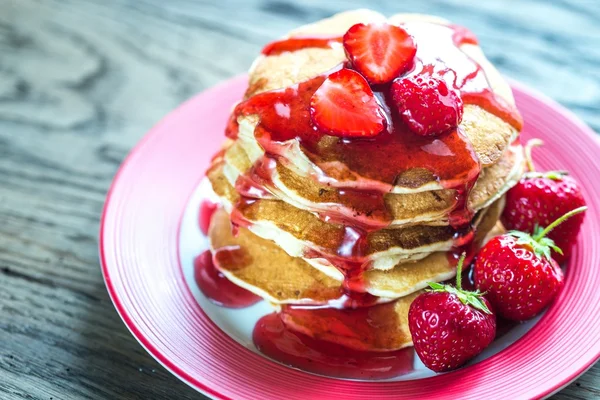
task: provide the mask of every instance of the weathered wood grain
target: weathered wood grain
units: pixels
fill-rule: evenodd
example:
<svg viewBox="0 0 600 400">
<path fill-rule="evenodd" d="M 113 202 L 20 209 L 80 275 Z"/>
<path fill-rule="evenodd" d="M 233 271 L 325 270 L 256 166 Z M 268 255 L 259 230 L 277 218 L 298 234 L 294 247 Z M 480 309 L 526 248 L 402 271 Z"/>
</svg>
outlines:
<svg viewBox="0 0 600 400">
<path fill-rule="evenodd" d="M 469 0 L 441 1 L 285 1 L 281 0 L 205 1 L 0 0 L 0 399 L 189 399 L 202 397 L 165 371 L 138 345 L 117 316 L 104 288 L 97 257 L 97 231 L 105 193 L 120 162 L 146 131 L 166 113 L 197 92 L 245 70 L 264 43 L 286 32 L 292 26 L 316 20 L 349 7 L 366 6 L 389 14 L 402 11 L 435 13 L 466 25 L 478 34 L 488 55 L 503 72 L 558 100 L 600 132 L 600 4 L 595 1 L 487 1 Z M 600 397 L 600 366 L 595 367 L 555 397 L 561 399 L 588 399 Z"/>
</svg>

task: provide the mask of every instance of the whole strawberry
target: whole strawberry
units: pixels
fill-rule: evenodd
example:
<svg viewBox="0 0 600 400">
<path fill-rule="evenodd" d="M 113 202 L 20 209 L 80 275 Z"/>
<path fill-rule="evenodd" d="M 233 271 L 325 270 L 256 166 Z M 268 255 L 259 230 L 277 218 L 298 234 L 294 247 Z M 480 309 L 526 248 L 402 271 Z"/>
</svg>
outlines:
<svg viewBox="0 0 600 400">
<path fill-rule="evenodd" d="M 395 80 L 390 89 L 392 97 L 400 115 L 411 131 L 424 136 L 436 136 L 455 128 L 460 124 L 463 114 L 463 102 L 458 91 L 451 87 L 443 80 L 425 75 L 419 75 Z"/>
<path fill-rule="evenodd" d="M 463 254 L 457 265 L 457 276 L 456 287 L 434 283 L 429 283 L 432 290 L 419 295 L 411 304 L 408 316 L 408 323 L 416 353 L 427 367 L 437 372 L 447 371 L 460 367 L 483 351 L 494 339 L 496 331 L 496 321 L 495 314 L 490 311 L 490 305 L 481 293 L 465 291 L 461 287 L 461 272 L 465 254 Z"/>
<path fill-rule="evenodd" d="M 563 274 L 558 264 L 551 256 L 551 249 L 561 255 L 561 249 L 546 235 L 560 224 L 569 218 L 585 211 L 587 207 L 580 207 L 565 214 L 544 229 L 540 227 L 535 228 L 533 235 L 518 231 L 511 231 L 503 235 L 498 236 L 489 241 L 480 251 L 476 262 L 473 268 L 473 278 L 477 289 L 486 292 L 486 296 L 498 314 L 510 320 L 521 321 L 529 319 L 540 313 L 545 307 L 551 303 L 563 286 Z"/>
<path fill-rule="evenodd" d="M 528 142 L 526 147 L 529 170 L 518 183 L 515 187 L 508 191 L 506 198 L 506 205 L 501 218 L 503 224 L 509 230 L 516 230 L 533 234 L 536 225 L 546 226 L 559 217 L 569 211 L 582 206 L 586 204 L 577 181 L 562 171 L 540 172 L 535 172 L 530 153 L 532 147 L 542 143 L 538 140 Z M 584 218 L 583 214 L 575 216 L 562 224 L 559 228 L 552 231 L 548 236 L 562 250 L 563 254 L 552 251 L 552 257 L 560 264 L 569 257 Z"/>
</svg>

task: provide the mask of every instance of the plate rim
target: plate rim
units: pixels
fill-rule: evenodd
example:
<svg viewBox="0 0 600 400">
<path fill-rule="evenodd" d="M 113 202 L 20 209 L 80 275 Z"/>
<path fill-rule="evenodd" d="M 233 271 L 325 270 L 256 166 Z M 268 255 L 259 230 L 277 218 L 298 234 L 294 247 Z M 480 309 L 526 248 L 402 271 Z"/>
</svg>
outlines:
<svg viewBox="0 0 600 400">
<path fill-rule="evenodd" d="M 105 234 L 107 214 L 113 197 L 117 183 L 133 159 L 139 156 L 152 138 L 160 134 L 162 125 L 187 105 L 203 94 L 229 86 L 235 81 L 244 79 L 248 75 L 240 74 L 225 80 L 200 92 L 184 102 L 165 116 L 149 130 L 131 150 L 122 162 L 115 174 L 107 193 L 100 220 L 99 239 L 99 258 L 104 282 L 114 307 L 122 320 L 133 336 L 151 356 L 170 372 L 189 386 L 208 397 L 223 399 L 230 399 L 218 391 L 199 381 L 176 365 L 147 338 L 136 325 L 123 304 L 119 298 L 110 275 L 106 259 L 105 244 Z M 555 113 L 560 114 L 576 126 L 578 130 L 600 145 L 598 134 L 574 113 L 548 96 L 513 79 L 507 79 L 512 89 L 516 89 L 548 106 Z M 539 393 L 539 397 L 547 397 L 561 390 L 591 368 L 600 358 L 600 349 L 595 354 L 569 375 Z M 202 313 L 210 323 L 216 327 L 215 323 L 201 309 Z M 181 216 L 185 210 L 180 210 L 180 217 L 177 225 L 181 226 Z M 181 274 L 181 263 L 178 259 Z M 502 353 L 507 349 L 503 349 L 498 354 Z M 426 380 L 436 377 L 419 379 Z M 179 233 L 176 241 L 179 243 Z M 520 338 L 515 343 L 524 339 Z M 270 362 L 266 358 L 264 362 Z M 190 289 L 186 286 L 186 291 Z"/>
</svg>

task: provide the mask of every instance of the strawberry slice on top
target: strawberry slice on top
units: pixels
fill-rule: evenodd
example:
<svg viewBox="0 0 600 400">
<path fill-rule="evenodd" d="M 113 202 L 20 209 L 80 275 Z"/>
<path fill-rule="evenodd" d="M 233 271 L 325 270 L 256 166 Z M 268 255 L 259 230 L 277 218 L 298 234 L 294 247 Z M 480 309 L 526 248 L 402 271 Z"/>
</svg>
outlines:
<svg viewBox="0 0 600 400">
<path fill-rule="evenodd" d="M 321 131 L 332 136 L 345 137 L 371 137 L 380 133 L 385 128 L 385 119 L 380 106 L 366 80 L 358 73 L 349 69 L 342 69 L 329 75 L 313 95 L 311 99 L 310 112 L 312 123 Z"/>
<path fill-rule="evenodd" d="M 378 23 L 364 24 L 360 23 L 351 27 L 343 37 L 343 44 L 348 58 L 355 69 L 359 72 L 372 84 L 380 84 L 389 82 L 410 68 L 416 53 L 416 46 L 411 36 L 401 27 L 384 23 Z"/>
</svg>

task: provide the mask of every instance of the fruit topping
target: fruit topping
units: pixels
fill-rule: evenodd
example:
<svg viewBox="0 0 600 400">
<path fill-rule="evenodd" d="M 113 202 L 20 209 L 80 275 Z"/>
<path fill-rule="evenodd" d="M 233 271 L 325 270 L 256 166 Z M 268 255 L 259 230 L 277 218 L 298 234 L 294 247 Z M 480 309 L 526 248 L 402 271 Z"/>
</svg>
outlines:
<svg viewBox="0 0 600 400">
<path fill-rule="evenodd" d="M 431 76 L 423 75 L 412 76 L 394 81 L 391 87 L 391 95 L 399 113 L 404 121 L 413 132 L 425 136 L 435 136 L 456 128 L 461 123 L 463 112 L 463 103 L 459 92 L 453 88 L 449 88 L 445 81 Z"/>
<path fill-rule="evenodd" d="M 408 70 L 412 66 L 414 57 L 416 53 L 416 46 L 411 36 L 401 27 L 384 23 L 378 23 L 364 24 L 360 23 L 351 27 L 343 37 L 343 44 L 348 58 L 355 69 L 359 72 L 372 84 L 379 84 L 389 82 Z"/>
<path fill-rule="evenodd" d="M 342 69 L 329 75 L 313 95 L 311 99 L 310 112 L 312 122 L 319 130 L 333 136 L 346 137 L 368 137 L 375 136 L 385 128 L 385 119 L 380 107 L 373 93 L 366 80 L 358 73 L 349 69 Z"/>
<path fill-rule="evenodd" d="M 461 286 L 461 272 L 465 257 L 463 252 L 457 266 L 456 287 L 435 283 L 429 283 L 431 290 L 419 295 L 412 303 L 409 310 L 408 321 L 416 353 L 427 367 L 437 372 L 452 370 L 461 366 L 480 353 L 493 341 L 496 331 L 496 320 L 495 315 L 490 309 L 490 304 L 481 293 L 463 290 Z"/>
</svg>

